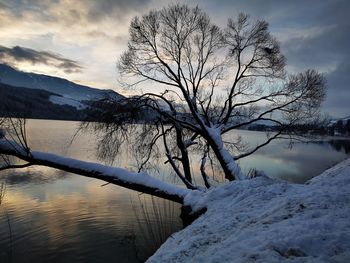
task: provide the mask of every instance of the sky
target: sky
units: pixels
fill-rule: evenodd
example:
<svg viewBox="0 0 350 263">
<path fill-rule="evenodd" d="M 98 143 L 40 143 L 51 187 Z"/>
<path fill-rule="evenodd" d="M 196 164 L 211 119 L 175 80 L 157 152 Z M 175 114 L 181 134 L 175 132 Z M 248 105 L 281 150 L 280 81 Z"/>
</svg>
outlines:
<svg viewBox="0 0 350 263">
<path fill-rule="evenodd" d="M 142 15 L 153 9 L 158 9 L 176 2 L 168 0 L 46 0 L 0 0 L 0 62 L 9 64 L 21 70 L 57 76 L 97 88 L 111 88 L 121 93 L 126 92 L 118 86 L 116 65 L 120 56 L 127 48 L 129 23 L 133 17 Z M 325 75 L 327 82 L 327 97 L 323 105 L 323 111 L 335 117 L 350 116 L 350 44 L 350 0 L 296 0 L 292 1 L 272 0 L 179 0 L 193 7 L 197 5 L 210 15 L 212 21 L 220 26 L 225 27 L 228 17 L 235 17 L 241 12 L 249 14 L 253 18 L 266 20 L 270 25 L 270 31 L 280 42 L 282 51 L 287 59 L 287 72 L 296 73 L 312 67 Z"/>
</svg>

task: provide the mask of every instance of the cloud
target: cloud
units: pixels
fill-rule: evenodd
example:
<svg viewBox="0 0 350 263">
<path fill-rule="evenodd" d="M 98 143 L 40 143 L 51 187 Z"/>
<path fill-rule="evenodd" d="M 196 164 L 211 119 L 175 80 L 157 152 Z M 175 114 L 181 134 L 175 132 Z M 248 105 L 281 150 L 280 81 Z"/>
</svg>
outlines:
<svg viewBox="0 0 350 263">
<path fill-rule="evenodd" d="M 96 19 L 102 19 L 108 16 L 113 15 L 117 19 L 121 18 L 130 13 L 137 11 L 142 11 L 150 2 L 150 0 L 120 0 L 118 1 L 108 0 L 92 1 L 90 0 L 85 2 L 88 8 L 87 18 L 92 21 L 96 21 Z"/>
<path fill-rule="evenodd" d="M 282 49 L 285 53 L 287 57 L 287 64 L 296 71 L 301 71 L 310 68 L 314 68 L 324 73 L 327 81 L 327 97 L 324 106 L 324 110 L 335 116 L 345 116 L 349 115 L 350 111 L 349 103 L 350 93 L 349 85 L 350 81 L 350 56 L 348 44 L 350 41 L 350 17 L 339 10 L 349 10 L 350 4 L 343 1 L 335 1 L 334 4 L 328 5 L 311 21 L 304 28 L 308 27 L 310 31 L 308 34 L 297 36 L 290 34 L 291 38 L 283 40 Z M 311 27 L 312 24 L 317 25 L 317 27 Z M 293 29 L 300 32 L 298 28 Z"/>
<path fill-rule="evenodd" d="M 81 72 L 83 67 L 76 61 L 62 57 L 61 55 L 46 51 L 39 51 L 32 49 L 19 46 L 15 46 L 10 48 L 4 46 L 0 46 L 0 60 L 11 65 L 15 65 L 21 62 L 25 62 L 29 63 L 33 65 L 38 64 L 43 64 L 47 66 L 58 68 L 66 73 L 74 73 Z"/>
<path fill-rule="evenodd" d="M 26 62 L 25 71 L 42 70 L 41 73 L 53 74 L 67 78 L 71 77 L 93 83 L 104 83 L 104 87 L 113 87 L 116 79 L 115 64 L 122 51 L 126 49 L 129 35 L 128 30 L 130 20 L 135 16 L 141 16 L 153 8 L 158 9 L 175 2 L 179 2 L 193 6 L 197 5 L 209 14 L 214 22 L 225 28 L 227 17 L 235 16 L 240 12 L 246 12 L 254 19 L 264 19 L 270 23 L 270 32 L 281 41 L 283 53 L 286 55 L 288 68 L 292 72 L 301 71 L 307 68 L 313 68 L 324 73 L 328 82 L 328 94 L 324 110 L 335 115 L 349 115 L 349 107 L 346 101 L 350 96 L 349 86 L 350 56 L 347 45 L 350 41 L 350 17 L 348 13 L 350 6 L 350 1 L 346 0 L 299 0 L 291 1 L 269 0 L 252 0 L 248 1 L 234 0 L 176 0 L 86 0 L 82 1 L 70 0 L 18 0 L 14 1 L 0 0 L 0 33 L 1 45 L 8 47 L 21 46 L 17 49 L 0 47 L 0 59 L 4 61 L 4 56 L 13 63 Z M 70 60 L 49 52 L 36 51 L 36 50 L 53 50 L 70 58 Z M 85 66 L 83 73 L 80 64 L 75 61 L 83 61 Z M 51 66 L 40 68 L 38 64 Z M 55 72 L 45 70 L 55 68 Z"/>
<path fill-rule="evenodd" d="M 64 23 L 68 22 L 81 23 L 89 22 L 96 23 L 108 17 L 112 17 L 116 20 L 122 20 L 131 13 L 141 11 L 150 4 L 151 0 L 87 0 L 82 1 L 70 0 L 40 1 L 42 0 L 22 0 L 12 1 L 0 0 L 0 8 L 5 9 L 14 15 L 19 18 L 24 16 L 29 13 L 33 13 L 43 19 Z"/>
</svg>

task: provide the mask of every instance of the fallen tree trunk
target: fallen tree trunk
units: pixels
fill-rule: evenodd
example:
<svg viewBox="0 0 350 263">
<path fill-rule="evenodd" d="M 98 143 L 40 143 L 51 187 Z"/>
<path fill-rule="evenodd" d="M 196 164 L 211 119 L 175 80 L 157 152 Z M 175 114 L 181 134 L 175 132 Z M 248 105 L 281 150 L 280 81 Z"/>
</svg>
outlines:
<svg viewBox="0 0 350 263">
<path fill-rule="evenodd" d="M 23 167 L 34 165 L 46 166 L 72 173 L 84 176 L 98 179 L 133 190 L 159 197 L 179 203 L 183 205 L 184 197 L 191 191 L 193 191 L 163 182 L 145 173 L 136 173 L 120 168 L 108 166 L 96 163 L 88 162 L 60 156 L 54 154 L 36 151 L 26 151 L 25 149 L 15 142 L 6 140 L 0 140 L 0 154 L 14 156 L 27 162 Z M 8 168 L 17 168 L 13 164 L 12 166 L 8 166 Z"/>
</svg>

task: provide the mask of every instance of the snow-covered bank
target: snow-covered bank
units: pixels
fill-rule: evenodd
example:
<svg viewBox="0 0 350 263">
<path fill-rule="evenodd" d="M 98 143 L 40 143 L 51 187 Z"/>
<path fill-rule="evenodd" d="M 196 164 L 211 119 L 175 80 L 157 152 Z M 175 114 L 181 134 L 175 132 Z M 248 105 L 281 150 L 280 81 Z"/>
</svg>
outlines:
<svg viewBox="0 0 350 263">
<path fill-rule="evenodd" d="M 261 177 L 250 180 L 233 182 L 224 186 L 211 190 L 200 198 L 187 198 L 188 203 L 197 199 L 195 207 L 199 208 L 206 206 L 209 210 L 191 225 L 170 237 L 147 262 L 291 262 L 350 262 L 350 158 L 302 185 L 292 184 Z"/>
</svg>

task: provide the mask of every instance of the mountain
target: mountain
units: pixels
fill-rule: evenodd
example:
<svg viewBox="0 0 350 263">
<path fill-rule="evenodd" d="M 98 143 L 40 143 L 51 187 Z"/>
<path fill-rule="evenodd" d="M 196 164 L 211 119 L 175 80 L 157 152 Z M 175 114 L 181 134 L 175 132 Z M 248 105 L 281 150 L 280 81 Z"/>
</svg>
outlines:
<svg viewBox="0 0 350 263">
<path fill-rule="evenodd" d="M 24 72 L 15 69 L 5 64 L 0 64 L 0 116 L 15 117 L 21 117 L 45 119 L 76 120 L 83 120 L 90 116 L 92 101 L 105 98 L 111 98 L 118 102 L 123 96 L 111 90 L 105 90 L 97 89 L 86 86 L 80 85 L 62 78 L 39 74 Z"/>
<path fill-rule="evenodd" d="M 124 97 L 123 96 L 111 90 L 105 90 L 97 89 L 82 85 L 80 85 L 62 78 L 55 77 L 41 74 L 31 73 L 20 71 L 15 69 L 8 65 L 4 64 L 0 64 L 0 81 L 1 83 L 16 87 L 20 87 L 34 89 L 46 90 L 46 91 L 60 95 L 66 98 L 81 101 L 98 99 L 106 97 L 112 97 L 116 99 Z"/>
<path fill-rule="evenodd" d="M 88 113 L 88 109 L 84 104 L 74 100 L 65 98 L 60 95 L 45 90 L 16 87 L 0 83 L 0 117 L 20 117 L 40 119 L 76 120 L 84 120 Z"/>
</svg>

